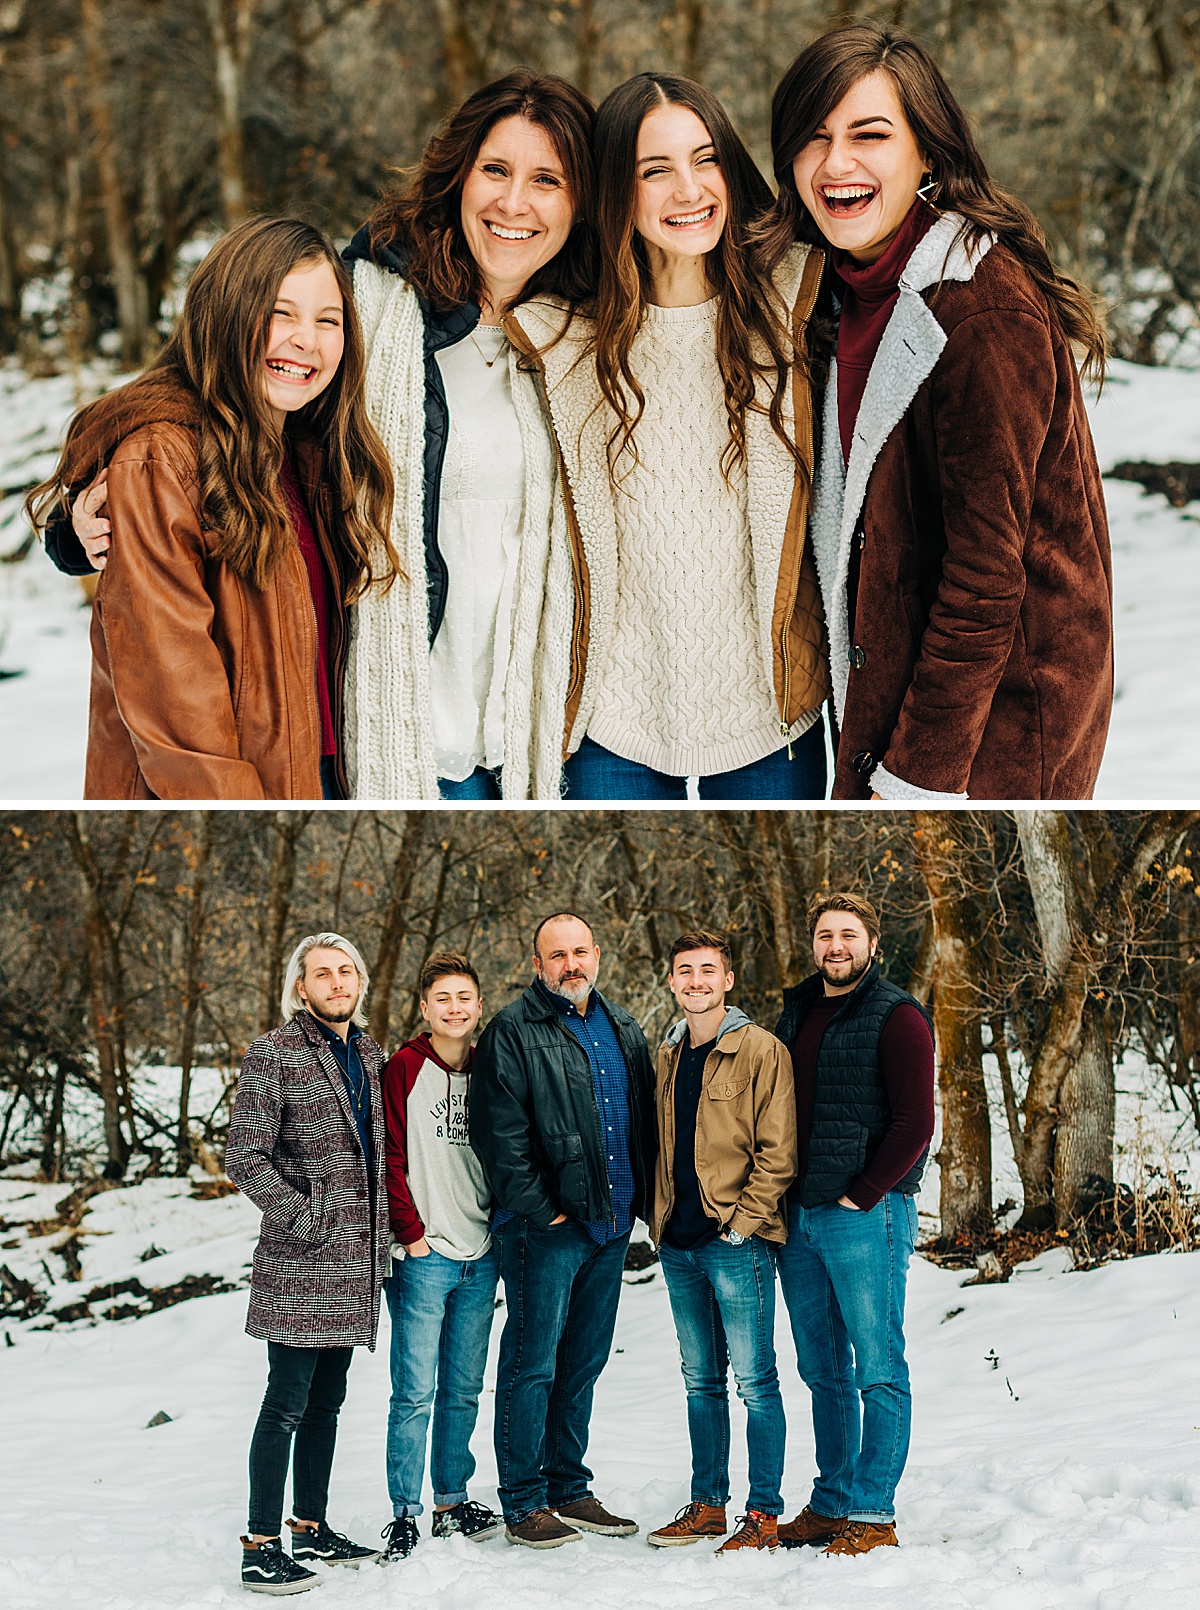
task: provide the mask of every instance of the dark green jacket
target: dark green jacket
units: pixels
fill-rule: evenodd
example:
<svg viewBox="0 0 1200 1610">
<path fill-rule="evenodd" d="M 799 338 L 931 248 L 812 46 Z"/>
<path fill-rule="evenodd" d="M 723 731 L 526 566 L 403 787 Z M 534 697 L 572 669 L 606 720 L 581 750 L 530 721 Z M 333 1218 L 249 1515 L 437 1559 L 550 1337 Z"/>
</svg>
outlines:
<svg viewBox="0 0 1200 1610">
<path fill-rule="evenodd" d="M 476 1047 L 468 1103 L 469 1135 L 497 1204 L 543 1230 L 561 1213 L 594 1224 L 613 1218 L 599 1111 L 588 1056 L 553 1007 L 533 985 L 489 1022 Z M 651 1206 L 655 1137 L 652 1066 L 646 1040 L 634 1017 L 599 994 L 598 999 L 614 1027 L 629 1074 L 630 1146 L 635 1185 L 632 1213 L 636 1218 L 648 1219 Z"/>
</svg>

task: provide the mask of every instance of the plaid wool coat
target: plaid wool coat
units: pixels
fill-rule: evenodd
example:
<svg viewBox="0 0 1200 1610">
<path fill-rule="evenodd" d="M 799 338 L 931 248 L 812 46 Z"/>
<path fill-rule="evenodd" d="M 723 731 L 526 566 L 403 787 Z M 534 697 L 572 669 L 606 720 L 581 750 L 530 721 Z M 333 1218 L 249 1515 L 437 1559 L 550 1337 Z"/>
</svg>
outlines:
<svg viewBox="0 0 1200 1610">
<path fill-rule="evenodd" d="M 262 1036 L 250 1046 L 243 1061 L 227 1144 L 226 1167 L 231 1181 L 262 1210 L 263 1218 L 253 1264 L 247 1333 L 257 1338 L 298 1347 L 375 1346 L 382 1283 L 388 1273 L 390 1235 L 385 1180 L 385 1131 L 379 1079 L 384 1053 L 364 1032 L 355 1043 L 370 1085 L 374 1183 L 371 1189 L 347 1091 L 336 1058 L 313 1018 L 303 1010 L 289 1023 Z"/>
</svg>

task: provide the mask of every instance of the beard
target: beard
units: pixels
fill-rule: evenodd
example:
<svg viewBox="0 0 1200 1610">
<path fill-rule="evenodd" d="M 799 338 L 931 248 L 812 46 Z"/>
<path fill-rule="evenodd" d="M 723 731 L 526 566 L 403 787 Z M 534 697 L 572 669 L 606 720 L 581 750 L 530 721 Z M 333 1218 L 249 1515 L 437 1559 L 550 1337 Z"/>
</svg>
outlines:
<svg viewBox="0 0 1200 1610">
<path fill-rule="evenodd" d="M 839 977 L 829 970 L 826 963 L 817 963 L 817 971 L 826 982 L 840 989 L 858 982 L 870 967 L 873 957 L 868 954 L 861 958 L 851 958 L 850 970 L 845 976 Z M 831 966 L 843 967 L 846 963 L 840 962 Z"/>
<path fill-rule="evenodd" d="M 310 1000 L 307 1004 L 307 1009 L 322 1022 L 332 1025 L 346 1022 L 352 1019 L 358 1006 L 357 997 L 354 1001 L 334 1007 L 326 1006 L 319 1006 Z"/>
<path fill-rule="evenodd" d="M 552 983 L 543 976 L 543 981 L 551 992 L 564 998 L 577 1006 L 587 999 L 595 983 L 596 974 L 589 979 L 585 974 L 564 978 Z"/>
</svg>

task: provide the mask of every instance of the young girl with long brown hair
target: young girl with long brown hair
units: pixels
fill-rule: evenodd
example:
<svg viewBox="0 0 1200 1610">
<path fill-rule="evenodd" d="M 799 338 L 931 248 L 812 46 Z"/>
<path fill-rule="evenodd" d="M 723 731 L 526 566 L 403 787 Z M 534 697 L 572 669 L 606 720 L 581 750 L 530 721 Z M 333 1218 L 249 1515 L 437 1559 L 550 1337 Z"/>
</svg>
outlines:
<svg viewBox="0 0 1200 1610">
<path fill-rule="evenodd" d="M 344 797 L 341 688 L 349 640 L 347 608 L 370 584 L 394 581 L 398 567 L 388 536 L 393 486 L 387 459 L 365 411 L 363 346 L 346 272 L 327 237 L 294 219 L 256 218 L 225 235 L 194 272 L 176 333 L 143 375 L 83 408 L 74 418 L 55 474 L 29 496 L 30 516 L 37 524 L 77 486 L 104 471 L 113 541 L 96 595 L 85 797 L 108 799 L 280 799 Z"/>
<path fill-rule="evenodd" d="M 771 132 L 779 199 L 765 236 L 769 255 L 781 261 L 798 240 L 829 247 L 828 307 L 838 318 L 836 352 L 827 388 L 812 533 L 830 631 L 832 675 L 840 730 L 834 798 L 1065 799 L 1090 797 L 1102 757 L 1112 698 L 1111 569 L 1103 495 L 1072 345 L 1097 379 L 1103 375 L 1105 336 L 1089 295 L 1055 268 L 1031 213 L 992 182 L 961 109 L 927 50 L 893 28 L 864 24 L 830 32 L 800 53 L 775 92 Z"/>
<path fill-rule="evenodd" d="M 514 314 L 536 351 L 570 487 L 579 549 L 584 674 L 570 718 L 567 798 L 682 799 L 692 774 L 704 799 L 821 798 L 824 793 L 824 739 L 820 711 L 828 687 L 820 603 L 804 536 L 811 453 L 807 378 L 793 360 L 817 283 L 804 246 L 785 255 L 772 278 L 759 267 L 747 245 L 750 226 L 770 206 L 771 194 L 718 100 L 700 85 L 668 75 L 645 72 L 613 91 L 598 110 L 595 140 L 601 268 L 598 292 L 581 320 L 535 299 Z"/>
</svg>

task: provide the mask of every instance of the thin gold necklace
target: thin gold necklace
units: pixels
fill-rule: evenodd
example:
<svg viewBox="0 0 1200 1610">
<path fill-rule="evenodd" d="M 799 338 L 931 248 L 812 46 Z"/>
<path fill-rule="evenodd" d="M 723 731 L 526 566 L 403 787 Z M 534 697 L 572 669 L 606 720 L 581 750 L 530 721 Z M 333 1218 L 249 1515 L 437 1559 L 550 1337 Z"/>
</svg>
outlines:
<svg viewBox="0 0 1200 1610">
<path fill-rule="evenodd" d="M 470 331 L 469 337 L 483 361 L 487 369 L 491 369 L 504 351 L 507 344 L 507 337 L 503 337 L 503 331 L 501 331 L 503 339 L 495 355 L 489 360 L 475 337 L 474 331 Z M 501 328 L 498 326 L 487 326 L 491 328 Z"/>
</svg>

